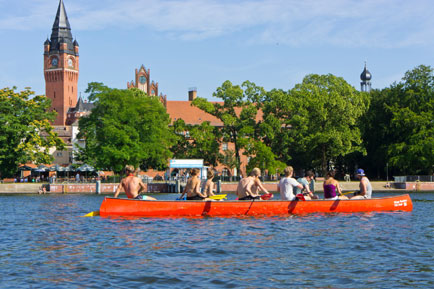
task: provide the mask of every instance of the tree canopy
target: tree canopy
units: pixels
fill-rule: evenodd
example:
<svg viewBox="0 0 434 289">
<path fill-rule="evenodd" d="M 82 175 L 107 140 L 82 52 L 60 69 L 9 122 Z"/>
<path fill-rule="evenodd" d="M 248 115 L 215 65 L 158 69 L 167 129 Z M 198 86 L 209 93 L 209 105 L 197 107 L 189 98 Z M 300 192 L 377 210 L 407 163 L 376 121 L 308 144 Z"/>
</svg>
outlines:
<svg viewBox="0 0 434 289">
<path fill-rule="evenodd" d="M 177 142 L 171 149 L 175 158 L 203 159 L 206 165 L 217 166 L 219 161 L 221 161 L 223 157 L 219 150 L 221 139 L 221 135 L 219 130 L 217 127 L 211 126 L 209 122 L 203 122 L 199 125 L 186 124 L 183 119 L 178 119 L 173 124 L 172 128 L 177 137 Z"/>
<path fill-rule="evenodd" d="M 30 162 L 38 164 L 47 163 L 51 163 L 53 159 L 49 150 L 54 147 L 61 151 L 64 147 L 64 144 L 54 131 L 50 123 L 55 120 L 55 112 L 49 112 L 51 101 L 43 95 L 33 96 L 34 92 L 29 89 L 20 92 L 16 92 L 16 87 L 0 89 L 0 172 L 3 177 L 9 177 L 14 175 L 18 168 L 19 164 Z"/>
<path fill-rule="evenodd" d="M 338 156 L 344 156 L 356 151 L 364 151 L 361 134 L 356 121 L 367 109 L 369 105 L 369 94 L 359 92 L 342 78 L 330 74 L 326 75 L 311 74 L 306 76 L 301 83 L 296 85 L 288 94 L 287 99 L 283 92 L 276 91 L 268 96 L 273 103 L 267 110 L 266 120 L 270 127 L 274 127 L 276 134 L 283 140 L 282 145 L 287 146 L 285 150 L 299 166 L 304 168 L 309 167 L 314 168 L 319 166 L 324 173 L 328 168 L 330 164 L 335 163 Z M 281 145 L 276 147 L 280 149 Z"/>
<path fill-rule="evenodd" d="M 261 145 L 262 137 L 260 130 L 261 116 L 259 115 L 262 105 L 262 101 L 265 95 L 265 90 L 251 82 L 245 81 L 241 86 L 237 85 L 233 85 L 230 81 L 225 81 L 216 91 L 213 96 L 223 100 L 223 102 L 210 102 L 204 98 L 197 98 L 193 101 L 193 105 L 214 116 L 222 122 L 221 132 L 223 142 L 233 143 L 235 147 L 233 151 L 237 170 L 240 173 L 241 159 L 242 154 L 254 158 L 252 163 L 261 164 L 261 168 L 266 169 L 272 172 L 276 170 L 276 166 L 283 167 L 282 163 L 275 160 L 275 156 L 273 152 Z M 229 155 L 225 159 L 232 159 Z"/>
<path fill-rule="evenodd" d="M 377 167 L 384 168 L 388 163 L 396 174 L 429 174 L 433 173 L 434 155 L 434 73 L 432 67 L 421 65 L 411 70 L 406 72 L 401 82 L 393 84 L 389 87 L 382 90 L 372 92 L 372 105 L 364 119 L 365 127 L 363 137 L 368 149 L 368 154 L 364 160 L 366 164 L 373 164 Z"/>
<path fill-rule="evenodd" d="M 80 149 L 80 159 L 101 169 L 107 169 L 120 172 L 127 163 L 143 169 L 151 168 L 160 169 L 167 167 L 168 161 L 172 154 L 169 149 L 175 141 L 174 136 L 169 127 L 170 119 L 163 106 L 157 97 L 149 96 L 137 89 L 124 89 L 126 90 L 108 88 L 101 83 L 90 83 L 86 92 L 90 94 L 89 100 L 94 101 L 95 106 L 90 115 L 81 118 L 79 122 L 79 136 L 86 139 L 86 147 Z"/>
</svg>

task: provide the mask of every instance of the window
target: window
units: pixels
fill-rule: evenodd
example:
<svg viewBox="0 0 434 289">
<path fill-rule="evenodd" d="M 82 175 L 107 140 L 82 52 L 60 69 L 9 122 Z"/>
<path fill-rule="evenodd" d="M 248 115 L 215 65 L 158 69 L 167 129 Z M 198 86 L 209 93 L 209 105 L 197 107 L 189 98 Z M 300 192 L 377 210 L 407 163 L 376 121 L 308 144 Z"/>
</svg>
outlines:
<svg viewBox="0 0 434 289">
<path fill-rule="evenodd" d="M 222 171 L 222 176 L 225 177 L 229 176 L 229 172 L 228 169 L 224 168 Z"/>
<path fill-rule="evenodd" d="M 190 137 L 190 135 L 189 131 L 186 131 L 185 133 L 185 137 L 188 138 Z"/>
<path fill-rule="evenodd" d="M 223 143 L 222 146 L 222 150 L 224 151 L 228 150 L 228 143 Z"/>
<path fill-rule="evenodd" d="M 57 152 L 57 157 L 62 157 L 63 156 L 62 152 Z"/>
</svg>

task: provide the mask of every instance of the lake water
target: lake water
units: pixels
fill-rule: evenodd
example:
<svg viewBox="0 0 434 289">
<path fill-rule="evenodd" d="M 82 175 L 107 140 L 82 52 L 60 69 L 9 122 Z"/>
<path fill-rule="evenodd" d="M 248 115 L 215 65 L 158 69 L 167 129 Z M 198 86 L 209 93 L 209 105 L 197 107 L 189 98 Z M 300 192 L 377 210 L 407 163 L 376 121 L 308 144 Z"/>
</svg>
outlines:
<svg viewBox="0 0 434 289">
<path fill-rule="evenodd" d="M 79 216 L 98 209 L 104 196 L 94 195 L 22 195 L 0 196 L 0 288 L 434 288 L 434 219 L 433 215 L 434 193 L 411 193 L 414 207 L 413 212 L 338 214 L 320 214 L 267 218 L 117 218 L 83 218 Z M 175 199 L 176 195 L 155 195 L 160 199 Z"/>
</svg>

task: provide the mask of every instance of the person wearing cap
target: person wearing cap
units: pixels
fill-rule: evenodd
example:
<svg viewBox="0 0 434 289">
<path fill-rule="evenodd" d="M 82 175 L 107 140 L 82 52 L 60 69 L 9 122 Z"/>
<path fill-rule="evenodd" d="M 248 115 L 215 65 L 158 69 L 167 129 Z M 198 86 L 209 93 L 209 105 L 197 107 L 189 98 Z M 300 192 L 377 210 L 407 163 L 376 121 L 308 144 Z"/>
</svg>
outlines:
<svg viewBox="0 0 434 289">
<path fill-rule="evenodd" d="M 367 178 L 363 169 L 358 169 L 357 172 L 357 177 L 359 178 L 360 182 L 359 186 L 360 190 L 357 194 L 350 198 L 351 199 L 371 199 L 372 193 L 372 186 L 368 178 Z"/>
</svg>

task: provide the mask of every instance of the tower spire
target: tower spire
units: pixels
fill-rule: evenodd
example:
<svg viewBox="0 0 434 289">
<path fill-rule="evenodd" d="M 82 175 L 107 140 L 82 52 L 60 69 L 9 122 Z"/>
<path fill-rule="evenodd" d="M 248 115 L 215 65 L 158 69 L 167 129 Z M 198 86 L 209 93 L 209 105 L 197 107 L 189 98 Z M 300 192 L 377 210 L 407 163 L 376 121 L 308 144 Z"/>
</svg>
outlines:
<svg viewBox="0 0 434 289">
<path fill-rule="evenodd" d="M 54 24 L 53 25 L 53 29 L 58 29 L 62 28 L 66 29 L 71 30 L 70 25 L 68 19 L 63 1 L 64 0 L 60 0 Z"/>
<path fill-rule="evenodd" d="M 59 44 L 63 43 L 67 43 L 67 48 L 65 52 L 72 54 L 75 54 L 74 51 L 73 39 L 69 22 L 63 0 L 60 0 L 57 11 L 55 20 L 53 24 L 51 38 L 51 42 L 50 51 L 55 51 L 60 50 Z"/>
<path fill-rule="evenodd" d="M 57 116 L 54 125 L 63 125 L 68 124 L 68 113 L 69 109 L 77 104 L 77 88 L 79 72 L 79 49 L 78 42 L 72 37 L 70 24 L 66 12 L 63 0 L 59 0 L 57 12 L 52 28 L 51 37 L 44 42 L 44 71 L 46 96 L 52 100 L 51 109 L 57 112 Z"/>
<path fill-rule="evenodd" d="M 370 92 L 371 88 L 371 83 L 370 81 L 372 77 L 371 73 L 368 70 L 366 60 L 365 63 L 364 69 L 360 76 L 361 81 L 362 79 L 361 86 L 361 91 L 368 92 Z"/>
</svg>

